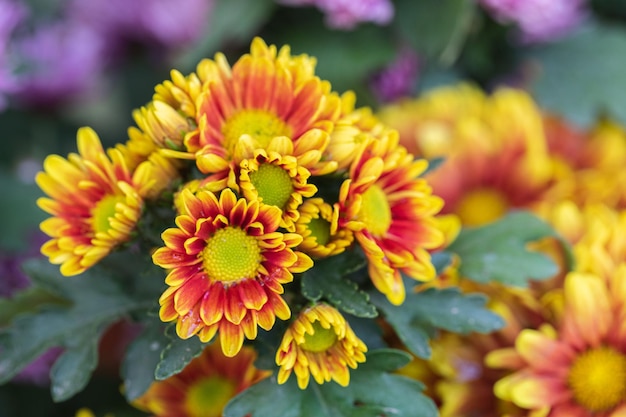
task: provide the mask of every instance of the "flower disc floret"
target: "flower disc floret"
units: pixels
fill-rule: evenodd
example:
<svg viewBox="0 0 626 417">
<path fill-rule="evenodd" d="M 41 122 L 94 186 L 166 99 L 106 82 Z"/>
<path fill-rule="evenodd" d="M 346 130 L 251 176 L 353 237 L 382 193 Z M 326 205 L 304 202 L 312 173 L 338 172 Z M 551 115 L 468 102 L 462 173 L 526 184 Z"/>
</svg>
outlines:
<svg viewBox="0 0 626 417">
<path fill-rule="evenodd" d="M 343 386 L 347 386 L 349 382 L 349 368 L 356 369 L 359 363 L 365 362 L 366 345 L 356 336 L 349 325 L 338 311 L 329 305 L 321 303 L 313 306 L 302 311 L 298 317 L 290 326 L 283 337 L 280 347 L 276 355 L 276 362 L 280 369 L 278 375 L 278 384 L 285 383 L 293 371 L 296 375 L 298 386 L 304 390 L 308 385 L 311 374 L 318 385 L 333 380 Z"/>
<path fill-rule="evenodd" d="M 276 317 L 286 321 L 291 315 L 290 308 L 280 295 L 284 290 L 282 285 L 293 281 L 293 273 L 305 272 L 313 263 L 307 255 L 293 249 L 303 240 L 298 234 L 278 232 L 282 212 L 276 207 L 262 204 L 257 200 L 249 202 L 243 198 L 238 199 L 230 189 L 223 190 L 218 198 L 214 193 L 200 190 L 195 194 L 184 188 L 180 196 L 184 211 L 176 219 L 177 227 L 166 230 L 162 235 L 165 245 L 153 254 L 154 263 L 170 271 L 165 280 L 168 287 L 160 299 L 160 318 L 166 322 L 176 321 L 176 332 L 183 340 L 197 334 L 203 342 L 208 342 L 219 331 L 222 348 L 226 356 L 234 356 L 241 349 L 244 338 L 256 339 L 258 325 L 267 331 L 273 327 Z"/>
<path fill-rule="evenodd" d="M 107 255 L 117 246 L 131 239 L 134 228 L 141 216 L 143 205 L 143 197 L 147 195 L 153 182 L 149 177 L 146 164 L 142 164 L 133 174 L 127 167 L 122 153 L 116 149 L 110 149 L 107 156 L 96 133 L 91 128 L 80 128 L 77 134 L 77 142 L 79 154 L 70 154 L 67 159 L 54 155 L 48 156 L 44 162 L 44 171 L 37 174 L 36 181 L 39 186 L 49 197 L 41 197 L 37 202 L 40 208 L 53 216 L 41 222 L 41 228 L 51 239 L 42 246 L 41 252 L 49 258 L 51 263 L 61 265 L 60 270 L 63 275 L 77 275 L 94 265 Z"/>
</svg>

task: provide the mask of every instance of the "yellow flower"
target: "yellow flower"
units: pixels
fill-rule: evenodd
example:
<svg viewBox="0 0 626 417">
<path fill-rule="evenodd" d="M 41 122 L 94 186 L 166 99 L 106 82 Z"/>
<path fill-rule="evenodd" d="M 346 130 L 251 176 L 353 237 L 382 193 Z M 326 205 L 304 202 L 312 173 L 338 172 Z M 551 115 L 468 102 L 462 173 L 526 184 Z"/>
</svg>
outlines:
<svg viewBox="0 0 626 417">
<path fill-rule="evenodd" d="M 310 173 L 306 168 L 299 166 L 295 157 L 288 155 L 284 156 L 276 152 L 267 152 L 261 148 L 254 152 L 254 156 L 241 162 L 239 185 L 244 196 L 251 201 L 258 199 L 261 203 L 277 207 L 282 213 L 280 226 L 290 231 L 295 231 L 294 223 L 300 216 L 298 208 L 302 203 L 304 198 L 313 196 L 317 191 L 317 187 L 307 183 Z"/>
<path fill-rule="evenodd" d="M 353 241 L 353 234 L 351 230 L 347 229 L 341 229 L 331 232 L 333 222 L 337 220 L 333 218 L 335 213 L 331 205 L 325 202 L 320 198 L 313 198 L 305 200 L 299 208 L 300 216 L 295 225 L 295 232 L 303 237 L 303 241 L 298 247 L 298 249 L 314 258 L 323 258 L 336 255 L 344 251 Z"/>
<path fill-rule="evenodd" d="M 280 369 L 278 375 L 278 384 L 285 383 L 291 374 L 295 372 L 298 384 L 301 389 L 306 389 L 311 375 L 318 384 L 332 380 L 343 386 L 347 386 L 350 378 L 348 367 L 355 369 L 359 363 L 365 362 L 366 346 L 354 333 L 342 315 L 335 309 L 326 304 L 318 304 L 303 310 L 286 331 L 276 356 L 276 362 Z"/>
<path fill-rule="evenodd" d="M 51 198 L 41 197 L 37 202 L 40 208 L 53 216 L 41 222 L 41 228 L 51 239 L 42 246 L 42 253 L 49 257 L 51 264 L 61 264 L 61 274 L 66 275 L 75 275 L 83 272 L 106 256 L 117 246 L 131 239 L 133 230 L 141 215 L 143 204 L 143 197 L 147 195 L 154 182 L 147 165 L 142 164 L 132 173 L 127 167 L 120 150 L 112 149 L 106 154 L 96 133 L 88 128 L 80 128 L 77 135 L 78 154 L 70 154 L 67 159 L 54 155 L 48 156 L 44 162 L 44 172 L 40 172 L 36 177 L 37 184 Z"/>
<path fill-rule="evenodd" d="M 488 97 L 480 89 L 464 84 L 436 89 L 413 102 L 404 102 L 381 110 L 379 117 L 400 131 L 400 142 L 416 155 L 429 159 L 445 157 L 443 164 L 428 174 L 427 178 L 435 194 L 440 196 L 446 201 L 442 213 L 455 213 L 460 217 L 464 225 L 477 226 L 496 220 L 512 208 L 529 208 L 547 198 L 554 181 L 555 162 L 548 150 L 541 112 L 528 94 L 520 90 L 501 88 Z"/>
</svg>

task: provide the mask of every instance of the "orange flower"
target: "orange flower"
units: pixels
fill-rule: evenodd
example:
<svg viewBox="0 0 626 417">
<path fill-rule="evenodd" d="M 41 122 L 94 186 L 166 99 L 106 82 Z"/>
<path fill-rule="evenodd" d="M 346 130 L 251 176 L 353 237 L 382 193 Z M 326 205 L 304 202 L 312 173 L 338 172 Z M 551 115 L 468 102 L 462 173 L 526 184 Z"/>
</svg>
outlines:
<svg viewBox="0 0 626 417">
<path fill-rule="evenodd" d="M 463 84 L 456 86 L 436 89 L 416 101 L 403 103 L 382 110 L 380 117 L 401 133 L 400 141 L 417 155 L 430 159 L 442 157 L 446 160 L 426 177 L 433 188 L 433 193 L 440 196 L 446 201 L 442 212 L 458 214 L 464 225 L 477 226 L 496 220 L 512 208 L 528 208 L 547 198 L 555 179 L 555 162 L 548 151 L 541 112 L 528 94 L 520 90 L 501 88 L 489 97 L 477 88 Z"/>
<path fill-rule="evenodd" d="M 404 301 L 405 291 L 400 271 L 415 279 L 424 281 L 435 278 L 435 270 L 430 260 L 428 249 L 436 248 L 444 243 L 444 235 L 434 217 L 442 207 L 441 199 L 431 194 L 431 189 L 425 179 L 418 178 L 429 166 L 425 160 L 415 160 L 398 142 L 397 132 L 389 130 L 379 138 L 371 140 L 357 157 L 350 169 L 349 178 L 341 185 L 339 201 L 334 207 L 339 212 L 333 230 L 344 227 L 353 230 L 355 237 L 367 256 L 369 274 L 373 283 L 379 291 L 386 295 L 390 302 L 397 305 Z"/>
<path fill-rule="evenodd" d="M 293 281 L 293 273 L 303 272 L 312 266 L 311 258 L 293 249 L 303 240 L 298 234 L 277 232 L 281 219 L 281 211 L 274 206 L 262 205 L 257 201 L 248 202 L 244 199 L 238 199 L 230 189 L 223 190 L 219 199 L 212 192 L 200 191 L 195 195 L 185 188 L 180 195 L 186 211 L 175 219 L 178 227 L 166 230 L 162 235 L 165 245 L 153 254 L 154 263 L 170 271 L 165 281 L 169 287 L 160 298 L 160 318 L 166 322 L 176 321 L 177 334 L 182 338 L 188 338 L 197 333 L 203 342 L 210 341 L 219 329 L 222 350 L 228 356 L 234 356 L 241 349 L 244 338 L 253 339 L 257 336 L 257 325 L 266 330 L 272 329 L 276 317 L 284 320 L 290 317 L 289 305 L 281 298 L 284 284 Z"/>
<path fill-rule="evenodd" d="M 67 159 L 54 155 L 48 156 L 44 162 L 44 172 L 39 172 L 36 178 L 38 186 L 51 198 L 40 198 L 37 202 L 40 208 L 53 216 L 41 222 L 41 228 L 51 239 L 42 246 L 42 253 L 49 257 L 52 264 L 61 264 L 60 270 L 63 275 L 75 275 L 83 272 L 106 256 L 118 245 L 129 240 L 142 211 L 143 197 L 147 195 L 154 182 L 148 165 L 142 164 L 133 173 L 127 168 L 122 153 L 116 149 L 109 150 L 107 156 L 96 133 L 89 128 L 80 128 L 77 134 L 77 142 L 79 154 L 70 154 Z"/>
<path fill-rule="evenodd" d="M 201 355 L 194 359 L 179 373 L 165 380 L 154 382 L 142 396 L 133 402 L 134 406 L 157 417 L 221 417 L 223 409 L 230 399 L 248 387 L 269 375 L 269 371 L 263 371 L 256 369 L 253 365 L 256 358 L 256 353 L 251 347 L 245 347 L 234 357 L 225 357 L 218 344 L 214 343 L 206 348 Z"/>
<path fill-rule="evenodd" d="M 286 332 L 276 355 L 276 362 L 280 369 L 278 375 L 278 383 L 282 384 L 288 379 L 292 372 L 296 374 L 298 385 L 301 389 L 306 389 L 311 375 L 319 385 L 332 380 L 343 386 L 347 386 L 350 379 L 348 367 L 355 369 L 358 364 L 365 361 L 366 346 L 354 333 L 342 315 L 335 309 L 326 304 L 318 304 L 302 311 Z"/>
<path fill-rule="evenodd" d="M 268 46 L 258 37 L 252 41 L 250 53 L 243 56 L 231 67 L 223 54 L 216 54 L 214 60 L 205 59 L 199 63 L 195 73 L 186 78 L 178 73 L 173 73 L 173 81 L 164 83 L 157 90 L 155 101 L 163 101 L 194 120 L 197 128 L 187 134 L 184 139 L 185 151 L 165 151 L 171 156 L 189 159 L 203 158 L 200 170 L 207 175 L 216 174 L 219 179 L 227 178 L 230 170 L 236 169 L 245 156 L 246 147 L 253 149 L 266 149 L 275 137 L 287 137 L 292 143 L 292 156 L 299 157 L 305 154 L 310 163 L 304 166 L 315 176 L 336 170 L 337 162 L 320 158 L 329 141 L 329 135 L 341 113 L 341 100 L 338 94 L 331 91 L 330 83 L 315 76 L 315 59 L 306 55 L 292 56 L 289 47 L 285 46 L 278 50 L 275 45 Z M 308 153 L 313 149 L 318 156 L 312 162 Z"/>
</svg>

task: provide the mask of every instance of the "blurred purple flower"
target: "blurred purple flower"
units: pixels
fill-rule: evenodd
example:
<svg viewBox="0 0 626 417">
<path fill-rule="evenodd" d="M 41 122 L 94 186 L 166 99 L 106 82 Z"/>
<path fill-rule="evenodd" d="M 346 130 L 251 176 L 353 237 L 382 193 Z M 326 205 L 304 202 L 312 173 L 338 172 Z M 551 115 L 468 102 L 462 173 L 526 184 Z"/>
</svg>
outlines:
<svg viewBox="0 0 626 417">
<path fill-rule="evenodd" d="M 122 64 L 116 59 L 124 57 L 116 52 L 124 51 L 128 44 L 148 46 L 159 46 L 153 49 L 164 57 L 174 48 L 183 47 L 199 39 L 205 29 L 214 0 L 63 0 L 53 19 L 22 22 L 27 10 L 10 0 L 0 0 L 0 102 L 4 95 L 16 97 L 17 101 L 30 107 L 41 107 L 50 108 L 65 101 L 97 95 L 105 77 L 105 73 L 115 64 Z"/>
<path fill-rule="evenodd" d="M 519 28 L 522 43 L 539 43 L 553 41 L 568 34 L 582 22 L 587 15 L 586 0 L 478 0 L 479 3 L 499 21 L 503 23 L 513 23 Z"/>
<path fill-rule="evenodd" d="M 384 103 L 394 101 L 402 97 L 410 96 L 418 78 L 419 74 L 419 59 L 416 53 L 411 49 L 407 47 L 402 49 L 394 60 L 385 68 L 373 76 L 370 83 L 370 87 L 379 102 Z"/>
<path fill-rule="evenodd" d="M 40 252 L 40 247 L 46 241 L 47 236 L 41 232 L 37 231 L 27 237 L 27 245 L 26 249 L 19 251 L 9 251 L 0 249 L 0 298 L 8 298 L 12 297 L 14 293 L 30 285 L 30 280 L 26 274 L 22 271 L 22 264 L 27 260 L 42 256 Z"/>
<path fill-rule="evenodd" d="M 49 375 L 51 367 L 61 354 L 63 352 L 63 348 L 55 347 L 50 349 L 32 362 L 13 378 L 13 382 L 18 382 L 42 386 L 48 385 L 50 382 L 50 377 Z"/>
<path fill-rule="evenodd" d="M 14 78 L 10 60 L 8 58 L 8 46 L 10 38 L 14 30 L 25 17 L 27 13 L 26 7 L 12 0 L 0 0 L 0 112 L 6 105 L 6 96 L 14 92 L 16 88 L 16 83 Z"/>
<path fill-rule="evenodd" d="M 105 45 L 105 38 L 86 24 L 69 21 L 59 21 L 50 24 L 38 26 L 34 33 L 22 36 L 14 41 L 13 49 L 21 65 L 21 71 L 16 75 L 18 86 L 15 94 L 18 100 L 30 106 L 51 106 L 67 98 L 74 98 L 94 89 L 103 73 L 106 64 Z"/>
<path fill-rule="evenodd" d="M 169 47 L 179 47 L 187 45 L 199 39 L 206 27 L 213 6 L 214 0 L 114 0 L 70 0 L 69 14 L 77 20 L 85 22 L 93 26 L 114 42 L 124 42 L 130 40 L 145 43 L 156 43 Z"/>
<path fill-rule="evenodd" d="M 280 0 L 282 4 L 294 6 L 315 6 L 325 14 L 326 18 L 326 23 L 332 28 L 348 30 L 352 29 L 358 24 L 362 22 L 371 22 L 380 25 L 388 24 L 392 20 L 394 13 L 394 8 L 391 0 Z"/>
</svg>

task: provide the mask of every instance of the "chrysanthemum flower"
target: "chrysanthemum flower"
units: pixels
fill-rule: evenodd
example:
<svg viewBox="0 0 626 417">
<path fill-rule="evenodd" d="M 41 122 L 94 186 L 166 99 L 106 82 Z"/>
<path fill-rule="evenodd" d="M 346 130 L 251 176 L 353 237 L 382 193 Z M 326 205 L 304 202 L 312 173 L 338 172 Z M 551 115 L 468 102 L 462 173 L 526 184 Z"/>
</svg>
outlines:
<svg viewBox="0 0 626 417">
<path fill-rule="evenodd" d="M 343 386 L 347 386 L 350 378 L 348 367 L 355 369 L 359 363 L 365 362 L 366 346 L 354 333 L 344 317 L 334 308 L 326 304 L 318 304 L 302 311 L 286 331 L 276 356 L 276 362 L 280 369 L 278 375 L 278 383 L 282 384 L 288 379 L 292 372 L 295 372 L 298 384 L 301 389 L 305 389 L 308 385 L 311 374 L 318 385 L 333 380 Z"/>
<path fill-rule="evenodd" d="M 251 347 L 245 347 L 234 357 L 225 357 L 217 342 L 205 348 L 201 355 L 194 359 L 179 373 L 165 380 L 154 382 L 142 396 L 133 402 L 134 406 L 150 413 L 155 417 L 221 417 L 223 409 L 230 399 L 248 387 L 269 375 L 269 371 L 261 371 L 253 366 L 257 354 Z"/>
<path fill-rule="evenodd" d="M 177 227 L 168 229 L 161 235 L 166 245 L 153 254 L 154 263 L 170 271 L 165 280 L 169 287 L 160 298 L 160 319 L 166 322 L 176 321 L 176 334 L 185 339 L 197 334 L 203 342 L 210 341 L 219 329 L 222 350 L 228 356 L 234 356 L 241 349 L 244 338 L 253 339 L 257 336 L 257 325 L 266 330 L 272 329 L 276 317 L 284 320 L 290 317 L 289 305 L 281 298 L 284 284 L 293 281 L 293 273 L 303 272 L 312 266 L 311 258 L 293 249 L 303 240 L 298 234 L 277 232 L 281 219 L 281 212 L 278 208 L 255 201 L 249 202 L 242 198 L 238 199 L 230 189 L 226 189 L 217 197 L 212 192 L 200 191 L 195 195 L 190 190 L 182 190 L 181 198 L 186 212 L 176 217 Z"/>
<path fill-rule="evenodd" d="M 479 90 L 467 85 L 462 85 L 434 90 L 419 100 L 384 109 L 379 116 L 393 127 L 398 127 L 401 135 L 401 142 L 419 155 L 429 159 L 444 157 L 444 163 L 426 176 L 435 193 L 445 200 L 444 213 L 457 213 L 465 225 L 477 226 L 495 220 L 512 208 L 528 208 L 545 199 L 554 181 L 554 162 L 548 151 L 540 111 L 526 93 L 511 89 L 500 89 L 488 97 Z"/>
<path fill-rule="evenodd" d="M 249 200 L 258 200 L 262 203 L 278 207 L 282 213 L 280 226 L 290 231 L 295 231 L 294 223 L 300 216 L 298 208 L 306 197 L 312 197 L 317 191 L 317 186 L 307 183 L 310 173 L 306 168 L 299 166 L 295 157 L 288 155 L 284 156 L 276 152 L 267 152 L 261 148 L 254 152 L 254 157 L 242 161 L 240 167 L 239 186 L 244 196 Z"/>
<path fill-rule="evenodd" d="M 303 136 L 312 131 L 327 135 L 332 131 L 335 120 L 340 116 L 341 102 L 339 94 L 332 92 L 329 82 L 320 80 L 314 73 L 315 59 L 306 55 L 292 56 L 287 45 L 278 50 L 275 46 L 268 46 L 259 38 L 254 38 L 250 53 L 241 57 L 231 68 L 223 54 L 217 54 L 214 60 L 205 59 L 198 65 L 196 74 L 185 78 L 178 74 L 173 82 L 162 85 L 154 100 L 164 99 L 174 108 L 185 105 L 183 112 L 194 120 L 198 128 L 185 137 L 186 152 L 194 154 L 200 151 L 204 156 L 213 155 L 215 165 L 208 172 L 218 172 L 228 166 L 238 152 L 238 145 L 242 134 L 252 137 L 254 148 L 265 148 L 275 136 L 285 136 L 292 139 L 296 153 L 294 157 L 299 155 L 300 141 L 306 142 Z M 328 161 L 319 161 L 318 168 L 323 171 Z"/>
<path fill-rule="evenodd" d="M 300 217 L 295 223 L 296 233 L 302 236 L 303 240 L 298 249 L 315 258 L 323 258 L 336 255 L 344 251 L 353 241 L 353 232 L 348 229 L 340 229 L 331 233 L 334 213 L 333 207 L 322 199 L 317 197 L 305 200 L 303 204 L 299 207 Z"/>
<path fill-rule="evenodd" d="M 51 264 L 61 264 L 61 272 L 64 276 L 80 274 L 110 253 L 113 248 L 130 239 L 135 226 L 141 215 L 143 204 L 143 196 L 147 194 L 154 181 L 144 164 L 131 174 L 126 165 L 122 155 L 117 149 L 112 149 L 106 154 L 96 133 L 88 128 L 80 128 L 77 135 L 78 154 L 70 154 L 68 160 L 56 155 L 48 156 L 44 162 L 44 172 L 40 172 L 36 177 L 37 184 L 50 198 L 40 198 L 37 202 L 40 208 L 53 216 L 41 222 L 41 228 L 51 239 L 42 246 L 42 253 L 49 257 Z"/>
<path fill-rule="evenodd" d="M 431 189 L 426 180 L 418 177 L 426 170 L 428 163 L 424 160 L 415 160 L 398 142 L 397 131 L 389 130 L 376 140 L 371 140 L 350 168 L 349 179 L 342 184 L 338 202 L 335 206 L 339 218 L 333 227 L 343 227 L 353 230 L 356 239 L 363 249 L 368 260 L 368 269 L 371 280 L 377 289 L 388 297 L 390 302 L 397 305 L 404 301 L 405 291 L 400 271 L 417 280 L 427 281 L 435 277 L 435 270 L 431 262 L 428 250 L 440 246 L 444 241 L 444 236 L 434 217 L 442 207 L 442 200 L 431 194 Z"/>
<path fill-rule="evenodd" d="M 510 400 L 523 408 L 532 410 L 533 415 L 548 415 L 556 417 L 577 416 L 617 417 L 626 413 L 626 336 L 623 330 L 624 302 L 626 295 L 623 290 L 626 277 L 626 269 L 622 263 L 609 282 L 593 274 L 573 272 L 566 277 L 564 288 L 565 309 L 562 324 L 557 329 L 547 324 L 538 330 L 524 329 L 517 338 L 515 348 L 494 351 L 488 355 L 487 362 L 490 366 L 512 369 L 516 372 L 500 380 L 495 386 L 495 392 L 498 397 Z"/>
</svg>

